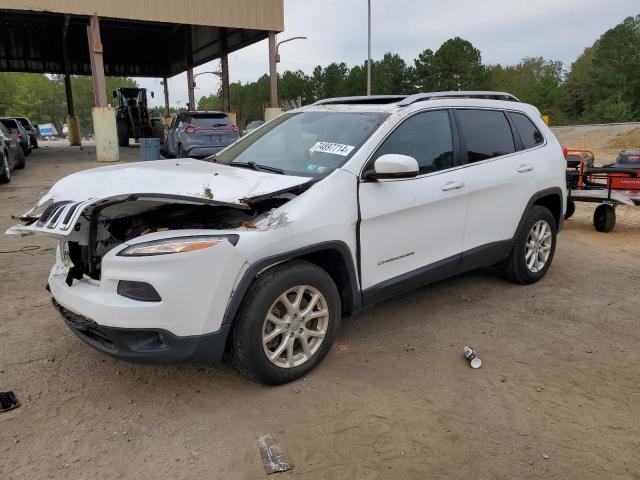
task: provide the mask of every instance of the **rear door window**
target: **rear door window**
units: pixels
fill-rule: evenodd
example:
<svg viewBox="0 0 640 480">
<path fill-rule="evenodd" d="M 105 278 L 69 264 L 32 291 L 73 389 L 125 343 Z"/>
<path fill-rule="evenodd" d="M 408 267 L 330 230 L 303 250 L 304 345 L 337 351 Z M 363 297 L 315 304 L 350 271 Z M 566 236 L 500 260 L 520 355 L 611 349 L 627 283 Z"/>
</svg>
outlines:
<svg viewBox="0 0 640 480">
<path fill-rule="evenodd" d="M 510 115 L 513 121 L 523 143 L 525 149 L 532 148 L 543 143 L 544 139 L 541 133 L 529 118 L 522 113 L 510 112 Z"/>
<path fill-rule="evenodd" d="M 193 115 L 191 118 L 189 123 L 194 126 L 202 129 L 223 127 L 232 125 L 232 123 L 229 117 L 225 114 L 208 114 L 206 115 Z"/>
<path fill-rule="evenodd" d="M 469 163 L 490 159 L 515 152 L 515 145 L 512 131 L 509 123 L 503 111 L 492 110 L 459 109 L 455 111 L 456 119 L 466 145 L 467 159 Z"/>
</svg>

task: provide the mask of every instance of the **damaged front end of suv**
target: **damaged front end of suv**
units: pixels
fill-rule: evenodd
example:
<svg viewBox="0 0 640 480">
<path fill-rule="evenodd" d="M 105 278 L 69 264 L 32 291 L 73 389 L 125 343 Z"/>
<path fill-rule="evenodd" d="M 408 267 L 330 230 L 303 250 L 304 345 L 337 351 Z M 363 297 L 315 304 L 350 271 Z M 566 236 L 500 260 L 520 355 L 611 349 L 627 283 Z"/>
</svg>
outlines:
<svg viewBox="0 0 640 480">
<path fill-rule="evenodd" d="M 236 248 L 241 236 L 275 228 L 287 220 L 282 207 L 311 186 L 310 178 L 277 175 L 193 160 L 179 160 L 99 168 L 71 175 L 56 183 L 33 209 L 21 217 L 22 223 L 7 230 L 9 234 L 43 234 L 59 239 L 56 262 L 50 273 L 48 284 L 55 305 L 73 331 L 90 344 L 108 353 L 138 361 L 173 361 L 201 356 L 209 363 L 206 342 L 188 340 L 204 333 L 221 332 L 211 337 L 221 343 L 226 336 L 226 326 L 211 321 L 222 318 L 236 279 L 230 272 L 241 272 L 248 259 Z M 208 287 L 220 293 L 213 299 L 198 292 Z M 133 334 L 123 335 L 132 325 L 138 326 Z M 190 322 L 180 322 L 181 318 L 189 318 Z"/>
</svg>

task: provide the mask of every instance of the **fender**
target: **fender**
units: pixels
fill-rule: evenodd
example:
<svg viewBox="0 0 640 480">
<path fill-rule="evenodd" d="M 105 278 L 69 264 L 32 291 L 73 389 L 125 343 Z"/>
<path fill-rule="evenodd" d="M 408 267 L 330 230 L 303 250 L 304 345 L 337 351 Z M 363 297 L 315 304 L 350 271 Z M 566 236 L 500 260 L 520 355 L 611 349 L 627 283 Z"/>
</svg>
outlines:
<svg viewBox="0 0 640 480">
<path fill-rule="evenodd" d="M 336 250 L 341 256 L 347 271 L 350 282 L 350 289 L 349 294 L 353 307 L 353 311 L 359 310 L 361 305 L 361 297 L 352 253 L 346 243 L 339 241 L 328 241 L 297 249 L 287 252 L 264 258 L 250 266 L 243 275 L 228 304 L 223 318 L 222 325 L 227 325 L 233 323 L 236 315 L 241 303 L 251 284 L 258 274 L 268 268 L 280 263 L 290 260 L 302 257 L 309 254 L 325 250 Z"/>
<path fill-rule="evenodd" d="M 532 206 L 541 198 L 553 195 L 557 196 L 560 201 L 560 212 L 557 227 L 557 233 L 563 228 L 564 222 L 564 213 L 566 200 L 563 196 L 562 188 L 558 187 L 551 187 L 535 193 L 528 202 L 524 210 L 516 231 L 516 235 L 520 229 L 524 221 L 526 214 Z"/>
</svg>

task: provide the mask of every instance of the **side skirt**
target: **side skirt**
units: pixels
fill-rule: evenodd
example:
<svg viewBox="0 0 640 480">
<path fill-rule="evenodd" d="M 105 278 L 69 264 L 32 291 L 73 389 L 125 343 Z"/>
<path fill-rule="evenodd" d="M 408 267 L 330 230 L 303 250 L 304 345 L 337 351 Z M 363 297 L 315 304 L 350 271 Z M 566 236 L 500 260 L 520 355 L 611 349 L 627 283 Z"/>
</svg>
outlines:
<svg viewBox="0 0 640 480">
<path fill-rule="evenodd" d="M 389 298 L 468 271 L 493 265 L 507 258 L 513 246 L 513 239 L 495 242 L 475 248 L 458 255 L 453 256 L 382 282 L 362 291 L 362 307 L 368 307 Z"/>
</svg>

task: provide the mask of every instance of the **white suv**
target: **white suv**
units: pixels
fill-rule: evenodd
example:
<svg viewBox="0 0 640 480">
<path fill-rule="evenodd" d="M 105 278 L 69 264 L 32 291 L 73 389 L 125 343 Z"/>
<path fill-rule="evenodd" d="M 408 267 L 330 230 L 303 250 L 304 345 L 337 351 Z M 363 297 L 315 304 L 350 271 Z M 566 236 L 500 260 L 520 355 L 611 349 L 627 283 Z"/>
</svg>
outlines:
<svg viewBox="0 0 640 480">
<path fill-rule="evenodd" d="M 510 280 L 524 284 L 538 281 L 550 267 L 565 208 L 565 160 L 561 146 L 542 120 L 539 111 L 508 94 L 496 92 L 441 92 L 406 96 L 380 96 L 330 99 L 287 113 L 258 128 L 207 161 L 184 159 L 116 165 L 76 173 L 60 180 L 10 233 L 42 233 L 60 238 L 57 259 L 48 281 L 54 304 L 72 330 L 88 344 L 117 357 L 141 362 L 216 361 L 228 350 L 238 367 L 261 383 L 280 384 L 298 378 L 316 366 L 329 351 L 342 318 L 391 296 L 479 267 L 499 265 Z"/>
</svg>

